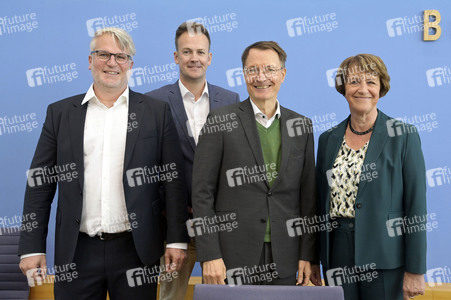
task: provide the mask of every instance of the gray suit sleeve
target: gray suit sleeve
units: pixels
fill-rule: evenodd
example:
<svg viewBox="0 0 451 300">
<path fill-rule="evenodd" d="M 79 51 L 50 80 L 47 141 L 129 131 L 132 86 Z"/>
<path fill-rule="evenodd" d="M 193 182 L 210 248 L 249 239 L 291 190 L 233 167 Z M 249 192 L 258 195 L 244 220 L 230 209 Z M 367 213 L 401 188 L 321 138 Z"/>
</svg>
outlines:
<svg viewBox="0 0 451 300">
<path fill-rule="evenodd" d="M 301 181 L 300 198 L 301 208 L 301 217 L 313 220 L 315 215 L 317 214 L 317 210 L 315 176 L 314 140 L 313 133 L 309 133 L 306 145 L 305 146 L 305 158 Z M 313 261 L 318 261 L 317 244 L 317 233 L 310 233 L 308 234 L 303 234 L 300 239 L 301 243 L 300 248 L 300 260 Z M 307 124 L 313 124 L 310 120 Z M 313 127 L 312 129 L 308 132 L 313 132 Z"/>
<path fill-rule="evenodd" d="M 206 217 L 211 217 L 215 215 L 215 201 L 216 187 L 218 183 L 223 153 L 223 137 L 221 132 L 206 133 L 204 127 L 197 146 L 194 161 L 193 170 L 192 200 L 194 217 L 193 222 L 201 222 Z M 219 237 L 217 232 L 213 233 L 196 235 L 197 260 L 201 262 L 217 259 L 222 257 L 219 241 Z M 208 119 L 212 118 L 214 113 L 210 113 L 206 121 L 208 125 Z"/>
</svg>

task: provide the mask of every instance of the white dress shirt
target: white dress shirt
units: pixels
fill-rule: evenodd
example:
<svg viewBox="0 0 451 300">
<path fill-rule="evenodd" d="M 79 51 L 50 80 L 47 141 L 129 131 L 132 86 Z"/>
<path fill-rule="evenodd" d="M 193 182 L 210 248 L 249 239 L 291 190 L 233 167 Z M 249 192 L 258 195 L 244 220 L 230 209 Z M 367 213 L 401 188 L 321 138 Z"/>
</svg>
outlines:
<svg viewBox="0 0 451 300">
<path fill-rule="evenodd" d="M 108 108 L 98 100 L 91 85 L 83 100 L 82 105 L 88 102 L 84 131 L 84 174 L 83 203 L 80 227 L 80 231 L 93 236 L 101 232 L 114 233 L 131 230 L 126 207 L 123 183 L 124 161 L 128 116 L 129 90 L 128 86 L 112 107 Z"/>
<path fill-rule="evenodd" d="M 209 96 L 208 85 L 205 81 L 205 86 L 200 98 L 196 100 L 194 94 L 189 91 L 183 84 L 179 79 L 179 86 L 185 109 L 188 119 L 188 132 L 194 139 L 197 146 L 200 133 L 210 111 Z"/>
<path fill-rule="evenodd" d="M 86 116 L 84 135 L 84 173 L 83 206 L 80 227 L 80 231 L 93 236 L 101 232 L 114 233 L 126 231 L 131 229 L 129 217 L 127 213 L 123 184 L 123 175 L 129 104 L 129 90 L 128 86 L 112 107 L 108 108 L 97 99 L 92 84 L 81 104 L 89 101 Z M 187 243 L 172 243 L 167 245 L 167 248 L 187 249 Z"/>
<path fill-rule="evenodd" d="M 275 114 L 270 118 L 265 114 L 261 112 L 261 111 L 253 101 L 254 100 L 250 99 L 251 104 L 253 109 L 256 121 L 266 128 L 269 128 L 275 119 L 276 118 L 280 119 L 281 114 L 279 102 L 280 101 L 276 100 L 276 104 L 277 106 Z"/>
</svg>

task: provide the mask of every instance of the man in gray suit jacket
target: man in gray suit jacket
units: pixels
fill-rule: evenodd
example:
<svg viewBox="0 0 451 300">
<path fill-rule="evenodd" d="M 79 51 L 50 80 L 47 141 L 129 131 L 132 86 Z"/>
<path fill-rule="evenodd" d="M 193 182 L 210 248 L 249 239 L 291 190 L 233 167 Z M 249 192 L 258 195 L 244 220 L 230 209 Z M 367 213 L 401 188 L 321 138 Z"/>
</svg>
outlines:
<svg viewBox="0 0 451 300">
<path fill-rule="evenodd" d="M 243 102 L 221 108 L 209 114 L 195 154 L 193 173 L 193 190 L 192 197 L 194 216 L 192 227 L 196 235 L 198 261 L 202 262 L 204 284 L 229 284 L 233 285 L 248 284 L 307 285 L 310 279 L 317 285 L 321 279 L 317 271 L 312 274 L 310 262 L 317 259 L 315 234 L 310 232 L 298 235 L 291 234 L 291 220 L 313 218 L 316 212 L 314 150 L 311 120 L 279 105 L 277 95 L 286 73 L 285 65 L 286 53 L 276 42 L 258 42 L 244 49 L 242 60 L 249 98 Z M 295 129 L 295 124 L 303 124 L 303 130 Z"/>
<path fill-rule="evenodd" d="M 164 86 L 146 94 L 151 97 L 169 103 L 176 126 L 184 158 L 185 176 L 188 189 L 188 212 L 192 218 L 191 194 L 192 172 L 195 149 L 201 129 L 209 112 L 219 107 L 239 102 L 238 94 L 206 82 L 206 71 L 211 62 L 212 55 L 210 51 L 210 37 L 208 32 L 202 24 L 186 22 L 181 24 L 176 31 L 175 42 L 176 50 L 174 54 L 174 58 L 180 69 L 180 79 L 175 83 Z M 160 280 L 160 300 L 183 300 L 186 293 L 188 282 L 196 260 L 196 249 L 193 237 L 188 246 L 188 263 L 178 272 L 179 276 L 171 281 Z"/>
</svg>

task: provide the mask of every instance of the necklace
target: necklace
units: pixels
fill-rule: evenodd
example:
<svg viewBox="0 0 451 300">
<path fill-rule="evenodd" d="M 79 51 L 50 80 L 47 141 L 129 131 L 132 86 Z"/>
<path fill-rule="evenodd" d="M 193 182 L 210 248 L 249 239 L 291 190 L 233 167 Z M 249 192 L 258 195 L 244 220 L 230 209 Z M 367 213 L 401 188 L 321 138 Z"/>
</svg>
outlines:
<svg viewBox="0 0 451 300">
<path fill-rule="evenodd" d="M 349 118 L 348 122 L 350 130 L 351 130 L 351 132 L 357 135 L 364 135 L 369 133 L 373 131 L 374 127 L 374 123 L 372 127 L 365 131 L 361 132 L 357 131 L 352 127 L 351 123 L 351 119 Z"/>
</svg>

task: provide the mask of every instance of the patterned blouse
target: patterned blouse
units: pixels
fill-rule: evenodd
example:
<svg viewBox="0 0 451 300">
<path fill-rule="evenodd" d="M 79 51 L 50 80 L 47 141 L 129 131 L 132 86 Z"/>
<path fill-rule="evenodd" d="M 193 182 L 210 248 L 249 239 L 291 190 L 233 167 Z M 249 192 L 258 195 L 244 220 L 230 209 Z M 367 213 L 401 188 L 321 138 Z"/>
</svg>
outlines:
<svg viewBox="0 0 451 300">
<path fill-rule="evenodd" d="M 355 201 L 358 189 L 360 178 L 361 168 L 363 164 L 368 147 L 369 141 L 360 149 L 356 150 L 351 149 L 346 143 L 345 137 L 343 137 L 343 141 L 332 168 L 331 173 L 328 174 L 330 187 L 330 217 L 334 218 L 338 217 L 355 218 Z"/>
</svg>

